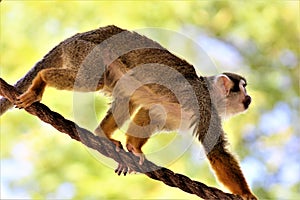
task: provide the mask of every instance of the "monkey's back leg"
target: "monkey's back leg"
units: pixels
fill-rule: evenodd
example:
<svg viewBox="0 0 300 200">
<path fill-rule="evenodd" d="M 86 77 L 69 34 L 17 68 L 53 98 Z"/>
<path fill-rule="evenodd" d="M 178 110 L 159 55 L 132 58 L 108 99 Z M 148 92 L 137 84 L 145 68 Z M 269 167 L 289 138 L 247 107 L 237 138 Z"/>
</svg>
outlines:
<svg viewBox="0 0 300 200">
<path fill-rule="evenodd" d="M 16 103 L 18 108 L 24 108 L 29 106 L 33 103 L 41 100 L 44 91 L 46 86 L 50 86 L 62 90 L 69 90 L 90 92 L 91 91 L 97 91 L 103 87 L 103 79 L 100 75 L 96 77 L 94 74 L 92 78 L 88 76 L 90 75 L 85 72 L 79 72 L 76 70 L 65 68 L 55 69 L 57 68 L 52 68 L 46 69 L 41 70 L 33 80 L 31 85 L 26 92 L 19 96 Z"/>
</svg>

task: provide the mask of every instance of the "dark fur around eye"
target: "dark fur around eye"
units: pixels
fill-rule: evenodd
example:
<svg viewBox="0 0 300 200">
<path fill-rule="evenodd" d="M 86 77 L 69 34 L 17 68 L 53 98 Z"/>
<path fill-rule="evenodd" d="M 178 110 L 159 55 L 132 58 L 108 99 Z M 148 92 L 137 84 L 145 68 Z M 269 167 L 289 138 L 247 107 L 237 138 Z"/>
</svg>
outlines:
<svg viewBox="0 0 300 200">
<path fill-rule="evenodd" d="M 239 85 L 234 84 L 234 86 L 232 87 L 230 91 L 233 92 L 239 92 L 240 90 Z"/>
<path fill-rule="evenodd" d="M 244 83 L 243 87 L 246 87 L 247 83 L 245 79 L 245 78 L 242 77 L 236 74 L 228 73 L 222 73 L 225 75 L 230 78 L 230 79 L 234 84 L 234 85 L 231 89 L 230 91 L 233 92 L 239 92 L 240 90 L 239 85 L 241 80 L 244 80 L 245 84 Z"/>
</svg>

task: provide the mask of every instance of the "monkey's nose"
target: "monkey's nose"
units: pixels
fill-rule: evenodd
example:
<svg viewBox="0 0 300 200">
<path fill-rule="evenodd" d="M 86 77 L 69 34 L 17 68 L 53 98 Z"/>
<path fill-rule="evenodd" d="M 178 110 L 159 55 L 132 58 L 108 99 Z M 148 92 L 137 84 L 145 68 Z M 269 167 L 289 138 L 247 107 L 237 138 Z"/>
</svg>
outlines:
<svg viewBox="0 0 300 200">
<path fill-rule="evenodd" d="M 246 108 L 247 110 L 250 104 L 252 99 L 251 98 L 248 94 L 246 97 L 245 95 L 245 98 L 243 102 L 245 110 Z"/>
</svg>

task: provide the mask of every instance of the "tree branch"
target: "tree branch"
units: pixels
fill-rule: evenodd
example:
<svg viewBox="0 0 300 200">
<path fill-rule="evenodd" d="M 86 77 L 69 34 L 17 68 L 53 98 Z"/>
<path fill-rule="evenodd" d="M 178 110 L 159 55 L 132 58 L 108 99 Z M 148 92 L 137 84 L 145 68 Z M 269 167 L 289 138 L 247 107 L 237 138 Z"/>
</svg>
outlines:
<svg viewBox="0 0 300 200">
<path fill-rule="evenodd" d="M 176 187 L 188 193 L 194 194 L 204 199 L 241 199 L 241 197 L 231 194 L 225 193 L 216 188 L 207 186 L 200 182 L 194 181 L 184 175 L 178 174 L 166 168 L 158 166 L 146 159 L 142 166 L 138 164 L 139 159 L 131 153 L 127 152 L 122 149 L 118 152 L 115 151 L 115 145 L 106 138 L 96 136 L 89 131 L 79 126 L 73 122 L 65 118 L 58 113 L 51 111 L 48 107 L 41 103 L 34 103 L 25 109 L 29 113 L 38 117 L 43 121 L 51 125 L 61 132 L 69 135 L 72 139 L 76 140 L 108 157 L 113 159 L 120 164 L 127 166 L 134 171 L 142 173 L 153 179 L 161 181 L 167 185 L 172 187 Z M 8 99 L 9 101 L 14 102 L 19 94 L 14 87 L 8 84 L 0 77 L 0 95 Z"/>
</svg>

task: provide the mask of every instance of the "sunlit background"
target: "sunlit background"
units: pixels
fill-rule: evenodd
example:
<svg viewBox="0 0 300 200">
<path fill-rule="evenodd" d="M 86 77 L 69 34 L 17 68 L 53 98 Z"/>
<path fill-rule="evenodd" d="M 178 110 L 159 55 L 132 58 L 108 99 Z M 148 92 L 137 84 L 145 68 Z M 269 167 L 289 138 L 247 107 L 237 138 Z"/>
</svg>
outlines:
<svg viewBox="0 0 300 200">
<path fill-rule="evenodd" d="M 195 65 L 201 75 L 210 75 L 214 72 L 231 71 L 243 74 L 248 80 L 248 92 L 254 98 L 248 112 L 225 122 L 224 126 L 231 144 L 230 149 L 239 156 L 244 174 L 255 194 L 262 199 L 300 199 L 300 136 L 299 113 L 300 106 L 299 91 L 299 13 L 299 1 L 182 1 L 178 2 L 114 1 L 4 1 L 0 3 L 1 28 L 0 33 L 0 61 L 1 77 L 12 84 L 20 78 L 39 60 L 58 43 L 78 32 L 82 32 L 111 24 L 132 30 L 151 28 L 172 31 L 192 40 L 193 44 L 188 39 L 181 41 L 159 35 L 145 34 L 161 43 L 171 51 Z M 99 160 L 99 156 L 89 150 L 80 143 L 75 141 L 22 110 L 13 109 L 1 116 L 1 199 L 167 199 L 197 199 L 197 197 L 155 181 L 141 174 L 117 177 L 112 168 Z M 193 143 L 180 157 L 167 165 L 168 168 L 211 186 L 226 190 L 216 182 L 207 161 L 202 155 L 199 144 Z M 73 93 L 65 91 L 58 91 L 49 87 L 44 94 L 43 103 L 73 121 Z M 152 151 L 165 141 L 177 136 L 173 133 L 156 136 L 146 145 L 145 152 Z M 108 99 L 97 93 L 95 107 L 99 122 L 106 112 Z M 76 122 L 92 131 L 97 124 L 92 124 L 87 120 L 75 120 Z M 210 57 L 209 61 L 203 58 L 203 51 Z M 119 138 L 125 137 L 120 133 Z"/>
</svg>

